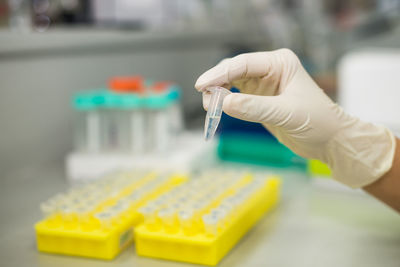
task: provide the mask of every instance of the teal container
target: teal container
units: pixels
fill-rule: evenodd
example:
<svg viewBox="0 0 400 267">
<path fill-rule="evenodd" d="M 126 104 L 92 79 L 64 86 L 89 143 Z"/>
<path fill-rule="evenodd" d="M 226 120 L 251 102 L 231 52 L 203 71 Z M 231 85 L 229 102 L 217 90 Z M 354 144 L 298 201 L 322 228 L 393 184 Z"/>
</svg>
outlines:
<svg viewBox="0 0 400 267">
<path fill-rule="evenodd" d="M 223 160 L 253 164 L 275 167 L 294 167 L 294 166 L 306 169 L 306 160 L 295 154 L 289 149 L 272 138 L 268 138 L 254 134 L 238 133 L 223 133 L 220 137 L 217 149 L 218 157 Z"/>
<path fill-rule="evenodd" d="M 85 91 L 75 94 L 73 98 L 73 108 L 78 111 L 82 111 L 98 109 L 99 107 L 103 105 L 104 101 L 103 94 L 102 96 L 103 90 L 91 90 L 89 91 Z"/>
</svg>

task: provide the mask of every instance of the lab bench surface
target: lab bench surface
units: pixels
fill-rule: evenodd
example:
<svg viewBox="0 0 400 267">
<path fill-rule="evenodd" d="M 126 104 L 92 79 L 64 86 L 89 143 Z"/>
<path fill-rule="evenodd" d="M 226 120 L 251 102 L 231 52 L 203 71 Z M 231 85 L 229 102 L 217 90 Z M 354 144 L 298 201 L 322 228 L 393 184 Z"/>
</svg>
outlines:
<svg viewBox="0 0 400 267">
<path fill-rule="evenodd" d="M 253 228 L 231 251 L 217 266 L 322 266 L 326 267 L 333 266 L 369 267 L 375 266 L 396 267 L 400 266 L 400 216 L 379 202 L 361 193 L 349 193 L 318 188 L 306 180 L 303 174 L 287 170 L 284 175 L 284 190 L 282 200 L 278 207 Z M 40 219 L 39 203 L 58 192 L 65 190 L 67 186 L 61 166 L 58 168 L 41 170 L 27 168 L 0 178 L 0 266 L 88 266 L 141 266 L 145 267 L 158 266 L 162 267 L 183 266 L 194 266 L 189 264 L 145 258 L 137 256 L 132 245 L 111 262 L 90 259 L 44 254 L 36 251 L 33 224 Z"/>
</svg>

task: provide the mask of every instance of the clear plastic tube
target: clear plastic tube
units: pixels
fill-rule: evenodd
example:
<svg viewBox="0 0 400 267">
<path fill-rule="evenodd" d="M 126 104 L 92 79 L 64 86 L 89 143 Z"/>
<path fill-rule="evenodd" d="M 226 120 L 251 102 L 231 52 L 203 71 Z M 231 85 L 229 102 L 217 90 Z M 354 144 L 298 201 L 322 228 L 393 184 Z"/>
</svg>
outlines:
<svg viewBox="0 0 400 267">
<path fill-rule="evenodd" d="M 171 130 L 173 136 L 179 135 L 183 130 L 183 120 L 182 109 L 178 101 L 174 103 L 168 108 L 169 116 L 170 116 Z"/>
<path fill-rule="evenodd" d="M 175 202 L 169 205 L 172 209 L 173 208 L 175 211 L 180 211 L 183 207 L 184 205 L 181 203 L 179 202 Z"/>
<path fill-rule="evenodd" d="M 126 200 L 120 200 L 113 206 L 112 206 L 109 208 L 112 213 L 118 216 L 124 216 L 126 212 L 128 212 L 130 206 L 128 201 Z"/>
<path fill-rule="evenodd" d="M 170 124 L 169 126 L 170 121 L 169 120 L 168 113 L 164 110 L 156 110 L 152 111 L 152 118 L 151 118 L 153 126 L 153 132 L 148 133 L 153 135 L 153 150 L 156 152 L 164 152 L 167 150 L 169 143 L 170 135 L 169 128 Z"/>
<path fill-rule="evenodd" d="M 72 229 L 77 227 L 77 216 L 74 209 L 71 207 L 67 205 L 63 204 L 60 208 L 61 217 L 63 221 L 64 227 L 67 229 Z"/>
<path fill-rule="evenodd" d="M 143 195 L 136 191 L 127 196 L 127 200 L 131 202 L 132 204 L 137 202 L 137 201 L 141 199 L 142 196 Z"/>
<path fill-rule="evenodd" d="M 158 212 L 158 216 L 161 220 L 163 225 L 166 232 L 176 232 L 178 229 L 176 223 L 176 214 L 174 209 L 170 208 L 163 208 Z"/>
<path fill-rule="evenodd" d="M 145 124 L 144 111 L 140 109 L 137 109 L 135 110 L 130 111 L 130 127 L 131 125 L 130 132 L 130 151 L 133 153 L 139 154 L 145 152 L 145 142 L 142 141 L 145 140 Z"/>
<path fill-rule="evenodd" d="M 215 134 L 217 128 L 221 118 L 223 101 L 226 96 L 232 92 L 222 87 L 214 86 L 216 87 L 209 87 L 205 90 L 209 93 L 211 93 L 211 98 L 209 103 L 206 117 L 205 124 L 204 135 L 206 141 L 212 139 Z"/>
<path fill-rule="evenodd" d="M 40 208 L 42 212 L 44 218 L 47 218 L 51 216 L 55 212 L 56 208 L 56 207 L 52 201 L 47 201 L 40 204 Z"/>
<path fill-rule="evenodd" d="M 111 212 L 107 211 L 105 211 L 95 214 L 95 219 L 96 217 L 99 221 L 102 228 L 106 230 L 111 228 L 112 226 L 111 220 L 113 215 Z"/>
<path fill-rule="evenodd" d="M 179 222 L 184 233 L 184 234 L 189 235 L 193 235 L 196 231 L 194 223 L 194 211 L 191 209 L 183 209 L 178 212 L 178 216 Z"/>
<path fill-rule="evenodd" d="M 140 214 L 142 214 L 144 218 L 145 223 L 148 229 L 152 231 L 158 229 L 157 224 L 156 210 L 154 206 L 148 205 L 143 207 L 142 207 L 138 210 Z"/>
<path fill-rule="evenodd" d="M 83 230 L 87 230 L 91 229 L 89 211 L 90 213 L 90 207 L 85 206 L 81 206 L 77 208 L 76 207 L 77 219 L 78 217 L 78 222 L 80 226 Z"/>
<path fill-rule="evenodd" d="M 202 219 L 204 226 L 205 233 L 212 236 L 216 236 L 218 232 L 218 221 L 219 221 L 218 217 L 214 214 L 207 214 L 203 216 Z"/>
<path fill-rule="evenodd" d="M 100 116 L 98 111 L 96 110 L 92 110 L 94 111 L 91 111 L 86 114 L 87 124 L 87 147 L 88 151 L 93 152 L 98 152 L 100 148 Z"/>
</svg>

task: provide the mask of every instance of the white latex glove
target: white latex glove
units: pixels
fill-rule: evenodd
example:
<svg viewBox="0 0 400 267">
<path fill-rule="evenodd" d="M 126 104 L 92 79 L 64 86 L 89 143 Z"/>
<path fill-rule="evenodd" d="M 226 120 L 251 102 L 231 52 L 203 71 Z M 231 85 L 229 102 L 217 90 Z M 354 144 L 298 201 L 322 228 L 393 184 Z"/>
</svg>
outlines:
<svg viewBox="0 0 400 267">
<path fill-rule="evenodd" d="M 196 89 L 203 92 L 209 86 L 222 86 L 229 88 L 233 86 L 239 89 L 241 93 L 234 93 L 229 95 L 224 99 L 223 108 L 224 112 L 231 116 L 244 120 L 261 123 L 282 143 L 302 157 L 318 159 L 328 164 L 333 173 L 333 178 L 353 188 L 363 187 L 377 180 L 391 168 L 394 156 L 395 146 L 395 139 L 392 133 L 384 127 L 362 121 L 345 113 L 341 107 L 331 101 L 329 97 L 321 90 L 304 69 L 296 55 L 287 48 L 274 51 L 243 54 L 223 61 L 200 76 L 195 85 Z M 207 108 L 209 97 L 208 93 L 203 93 L 203 105 Z"/>
</svg>

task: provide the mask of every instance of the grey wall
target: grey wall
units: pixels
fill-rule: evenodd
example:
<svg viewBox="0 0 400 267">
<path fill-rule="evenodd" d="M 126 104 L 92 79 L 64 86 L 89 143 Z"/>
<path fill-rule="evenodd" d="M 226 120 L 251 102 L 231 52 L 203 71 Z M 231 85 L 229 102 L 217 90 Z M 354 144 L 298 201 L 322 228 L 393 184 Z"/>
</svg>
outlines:
<svg viewBox="0 0 400 267">
<path fill-rule="evenodd" d="M 70 99 L 73 93 L 80 90 L 100 87 L 105 84 L 108 77 L 115 75 L 141 74 L 147 77 L 159 80 L 174 80 L 183 87 L 183 101 L 187 120 L 194 119 L 196 114 L 202 114 L 201 97 L 193 88 L 194 83 L 198 75 L 217 62 L 229 52 L 225 48 L 225 38 L 221 38 L 217 41 L 211 37 L 212 43 L 203 38 L 184 37 L 180 40 L 166 37 L 160 41 L 150 38 L 136 42 L 134 38 L 113 43 L 109 42 L 102 46 L 102 40 L 97 43 L 80 47 L 79 39 L 68 47 L 52 47 L 48 43 L 42 50 L 40 44 L 30 51 L 29 40 L 28 36 L 25 45 L 21 48 L 9 51 L 11 43 L 6 46 L 0 47 L 0 174 L 30 165 L 40 165 L 55 162 L 62 162 L 66 153 L 72 149 L 72 137 L 73 129 L 72 124 L 73 112 L 70 106 Z M 63 43 L 58 39 L 56 43 Z M 61 34 L 58 38 L 63 38 Z"/>
</svg>

